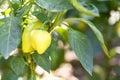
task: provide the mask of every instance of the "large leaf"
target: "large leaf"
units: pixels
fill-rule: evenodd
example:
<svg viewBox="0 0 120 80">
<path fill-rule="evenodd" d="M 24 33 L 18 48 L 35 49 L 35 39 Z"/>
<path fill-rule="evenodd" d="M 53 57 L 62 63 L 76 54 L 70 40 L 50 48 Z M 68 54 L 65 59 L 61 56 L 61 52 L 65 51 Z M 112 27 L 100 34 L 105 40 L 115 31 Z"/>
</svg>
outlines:
<svg viewBox="0 0 120 80">
<path fill-rule="evenodd" d="M 37 64 L 44 69 L 49 72 L 50 70 L 51 65 L 51 61 L 50 61 L 48 53 L 47 52 L 41 55 L 37 53 L 35 53 L 32 55 L 33 59 L 35 62 Z"/>
<path fill-rule="evenodd" d="M 99 30 L 97 29 L 93 23 L 85 19 L 79 19 L 82 21 L 89 25 L 89 26 L 92 30 L 96 36 L 100 43 L 100 44 L 104 51 L 107 56 L 110 57 L 109 52 L 104 42 L 104 40 L 103 36 Z"/>
<path fill-rule="evenodd" d="M 90 42 L 87 36 L 82 33 L 78 31 L 76 31 L 72 29 L 70 29 L 69 32 L 69 38 L 70 44 L 72 48 L 75 52 L 75 53 L 77 56 L 82 65 L 87 72 L 92 75 L 93 61 L 93 50 Z"/>
<path fill-rule="evenodd" d="M 81 18 L 70 18 L 65 21 L 73 20 L 77 20 L 82 21 L 87 24 L 88 24 L 91 29 L 97 38 L 100 43 L 101 46 L 107 56 L 110 57 L 109 52 L 105 44 L 103 36 L 101 32 L 97 29 L 93 23 L 88 20 Z"/>
<path fill-rule="evenodd" d="M 68 0 L 35 0 L 37 4 L 46 9 L 49 10 L 56 12 L 63 11 L 69 9 L 73 8 L 72 7 L 69 3 Z"/>
<path fill-rule="evenodd" d="M 18 75 L 22 73 L 23 73 L 25 66 L 25 62 L 22 56 L 14 56 L 12 57 L 11 57 L 10 61 L 10 65 L 13 71 Z"/>
<path fill-rule="evenodd" d="M 88 3 L 90 4 L 85 3 L 85 1 L 77 0 L 35 0 L 37 4 L 43 8 L 47 9 L 48 10 L 55 11 L 53 12 L 58 12 L 66 10 L 71 9 L 74 7 L 79 11 L 85 14 L 93 16 L 99 16 L 99 12 L 97 8 L 92 4 Z"/>
<path fill-rule="evenodd" d="M 96 56 L 101 50 L 102 49 L 99 42 L 93 32 L 90 30 L 91 31 L 87 31 L 86 34 L 90 40 L 91 41 L 94 53 L 94 56 Z"/>
<path fill-rule="evenodd" d="M 19 21 L 20 22 L 18 18 L 12 16 L 2 19 L 0 19 L 0 53 L 6 58 L 8 58 L 10 54 L 10 52 L 11 52 L 16 49 L 19 43 L 20 43 L 22 31 L 21 30 L 20 25 Z"/>
</svg>

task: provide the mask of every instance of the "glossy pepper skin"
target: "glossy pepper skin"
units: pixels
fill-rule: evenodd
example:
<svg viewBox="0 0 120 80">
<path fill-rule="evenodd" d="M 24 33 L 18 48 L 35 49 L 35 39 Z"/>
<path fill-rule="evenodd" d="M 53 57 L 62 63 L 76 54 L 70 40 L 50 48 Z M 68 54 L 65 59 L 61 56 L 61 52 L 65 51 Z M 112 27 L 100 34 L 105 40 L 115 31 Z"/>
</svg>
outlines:
<svg viewBox="0 0 120 80">
<path fill-rule="evenodd" d="M 28 25 L 24 30 L 22 36 L 22 49 L 24 53 L 30 53 L 34 51 L 34 50 L 31 44 L 30 35 L 31 31 L 40 27 L 42 24 L 40 21 L 35 21 L 33 22 L 32 22 L 29 24 Z"/>
<path fill-rule="evenodd" d="M 51 37 L 50 33 L 46 32 L 48 31 L 40 30 L 33 30 L 30 35 L 31 43 L 32 41 L 32 46 L 39 54 L 43 54 L 47 49 L 50 45 L 51 43 Z"/>
<path fill-rule="evenodd" d="M 34 51 L 34 50 L 31 44 L 30 37 L 29 38 L 30 34 L 30 31 L 28 30 L 24 30 L 22 37 L 22 49 L 24 53 L 28 53 Z"/>
</svg>

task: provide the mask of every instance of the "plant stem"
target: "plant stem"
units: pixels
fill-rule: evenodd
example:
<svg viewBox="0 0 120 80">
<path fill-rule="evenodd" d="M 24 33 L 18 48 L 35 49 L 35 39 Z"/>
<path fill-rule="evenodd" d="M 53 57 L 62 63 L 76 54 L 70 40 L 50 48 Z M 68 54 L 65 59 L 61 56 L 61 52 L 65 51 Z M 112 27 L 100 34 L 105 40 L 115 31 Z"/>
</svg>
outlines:
<svg viewBox="0 0 120 80">
<path fill-rule="evenodd" d="M 104 66 L 106 74 L 105 80 L 109 80 L 110 75 L 111 67 L 109 63 L 109 59 L 110 60 L 106 55 L 105 58 L 104 63 L 105 61 L 104 65 L 105 64 Z"/>
<path fill-rule="evenodd" d="M 30 66 L 30 73 L 29 80 L 36 80 L 36 76 L 35 69 L 35 65 L 33 61 L 31 61 Z"/>
<path fill-rule="evenodd" d="M 29 54 L 23 54 L 24 57 L 28 66 L 30 70 L 29 70 L 27 78 L 29 78 L 26 80 L 36 80 L 35 65 L 36 66 L 32 58 L 31 54 L 27 53 Z"/>
<path fill-rule="evenodd" d="M 59 12 L 56 17 L 52 25 L 49 30 L 50 33 L 54 28 L 55 27 L 61 22 L 61 18 L 64 14 L 66 12 Z"/>
</svg>

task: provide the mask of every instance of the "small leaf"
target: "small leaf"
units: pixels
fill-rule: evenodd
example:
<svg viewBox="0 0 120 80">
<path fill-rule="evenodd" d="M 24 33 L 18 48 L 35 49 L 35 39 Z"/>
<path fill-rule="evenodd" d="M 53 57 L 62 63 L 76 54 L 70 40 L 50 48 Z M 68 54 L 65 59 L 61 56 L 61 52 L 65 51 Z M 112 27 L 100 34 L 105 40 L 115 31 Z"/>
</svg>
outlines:
<svg viewBox="0 0 120 80">
<path fill-rule="evenodd" d="M 43 23 L 46 21 L 50 21 L 50 19 L 44 14 L 38 11 L 34 11 L 36 12 L 33 12 L 34 17 L 35 16 Z"/>
<path fill-rule="evenodd" d="M 9 17 L 7 17 L 3 19 L 0 19 L 0 23 L 3 23 L 1 24 L 0 25 L 0 53 L 6 58 L 8 58 L 11 52 L 16 49 L 21 40 L 21 37 L 22 31 L 20 27 L 20 22 L 18 18 L 11 16 Z"/>
<path fill-rule="evenodd" d="M 56 30 L 60 35 L 63 39 L 64 41 L 68 42 L 68 30 L 63 29 L 62 27 L 58 27 L 57 29 L 56 27 Z"/>
<path fill-rule="evenodd" d="M 41 7 L 46 9 L 49 10 L 53 11 L 54 12 L 58 12 L 66 10 L 73 8 L 69 3 L 68 0 L 35 0 L 37 4 L 41 6 Z"/>
<path fill-rule="evenodd" d="M 22 18 L 24 16 L 29 13 L 30 8 L 31 10 L 32 4 L 25 4 L 27 5 L 23 6 L 21 10 L 19 10 L 17 16 Z"/>
<path fill-rule="evenodd" d="M 72 29 L 70 29 L 69 32 L 69 38 L 70 44 L 72 48 L 75 52 L 75 53 L 77 56 L 82 65 L 87 72 L 92 75 L 93 61 L 93 51 L 92 46 L 87 36 L 82 33 L 78 31 L 76 31 Z"/>
<path fill-rule="evenodd" d="M 51 64 L 48 53 L 45 52 L 45 53 L 41 55 L 37 53 L 35 53 L 32 55 L 34 62 L 44 69 L 49 72 L 50 70 L 50 66 Z"/>
<path fill-rule="evenodd" d="M 10 65 L 12 69 L 16 74 L 16 75 L 20 75 L 24 70 L 25 66 L 25 62 L 22 56 L 15 56 L 11 57 L 10 61 Z"/>
</svg>

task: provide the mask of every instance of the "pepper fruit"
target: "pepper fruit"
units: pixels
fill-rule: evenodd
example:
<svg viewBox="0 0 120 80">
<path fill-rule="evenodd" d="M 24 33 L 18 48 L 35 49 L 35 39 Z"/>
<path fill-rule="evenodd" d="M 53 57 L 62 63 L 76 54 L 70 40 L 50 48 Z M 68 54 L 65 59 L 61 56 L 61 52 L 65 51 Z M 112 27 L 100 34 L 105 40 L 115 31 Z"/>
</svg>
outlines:
<svg viewBox="0 0 120 80">
<path fill-rule="evenodd" d="M 34 50 L 31 44 L 30 35 L 31 31 L 40 27 L 42 24 L 40 21 L 33 21 L 35 22 L 30 22 L 32 23 L 28 24 L 28 27 L 27 25 L 23 32 L 22 39 L 22 49 L 24 53 L 29 53 L 30 51 L 30 53 L 34 51 Z"/>
<path fill-rule="evenodd" d="M 30 40 L 30 36 L 29 38 L 30 34 L 30 31 L 28 30 L 24 30 L 22 37 L 22 49 L 24 53 L 28 53 L 34 51 L 34 48 L 33 50 Z"/>
<path fill-rule="evenodd" d="M 31 43 L 32 41 L 32 46 L 39 54 L 43 54 L 50 45 L 51 41 L 51 37 L 50 33 L 46 32 L 48 31 L 42 30 L 32 30 L 30 35 Z"/>
</svg>

